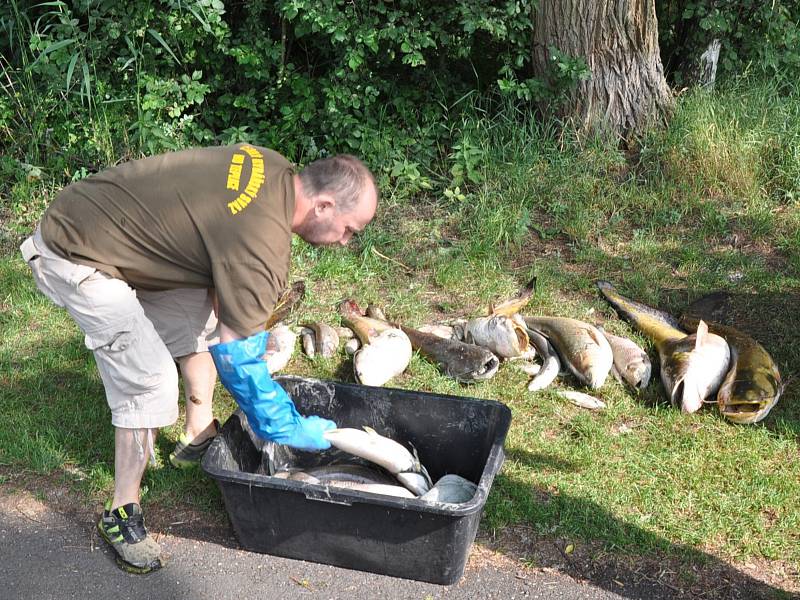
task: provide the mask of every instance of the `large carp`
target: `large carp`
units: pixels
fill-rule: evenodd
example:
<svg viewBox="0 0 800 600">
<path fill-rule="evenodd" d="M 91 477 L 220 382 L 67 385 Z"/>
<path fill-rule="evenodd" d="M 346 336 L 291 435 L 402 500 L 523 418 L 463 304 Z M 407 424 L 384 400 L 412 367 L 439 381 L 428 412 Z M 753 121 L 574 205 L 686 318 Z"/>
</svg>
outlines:
<svg viewBox="0 0 800 600">
<path fill-rule="evenodd" d="M 579 320 L 562 317 L 534 316 L 523 316 L 524 321 L 528 329 L 543 334 L 556 350 L 561 360 L 582 383 L 592 388 L 600 388 L 604 383 L 613 365 L 613 355 L 609 343 L 599 330 L 594 326 Z"/>
</svg>

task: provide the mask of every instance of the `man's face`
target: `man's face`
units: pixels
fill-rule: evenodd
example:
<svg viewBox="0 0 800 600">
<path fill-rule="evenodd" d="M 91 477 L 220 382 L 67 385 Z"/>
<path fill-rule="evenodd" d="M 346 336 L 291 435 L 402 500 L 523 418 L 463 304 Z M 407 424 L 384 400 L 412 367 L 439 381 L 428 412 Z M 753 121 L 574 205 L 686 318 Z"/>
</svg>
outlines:
<svg viewBox="0 0 800 600">
<path fill-rule="evenodd" d="M 372 186 L 367 186 L 368 189 L 363 192 L 357 206 L 349 212 L 341 213 L 337 211 L 333 200 L 323 196 L 316 198 L 314 209 L 310 211 L 303 222 L 296 231 L 305 241 L 315 246 L 326 245 L 346 245 L 353 235 L 362 231 L 374 216 L 377 202 L 376 194 Z"/>
</svg>

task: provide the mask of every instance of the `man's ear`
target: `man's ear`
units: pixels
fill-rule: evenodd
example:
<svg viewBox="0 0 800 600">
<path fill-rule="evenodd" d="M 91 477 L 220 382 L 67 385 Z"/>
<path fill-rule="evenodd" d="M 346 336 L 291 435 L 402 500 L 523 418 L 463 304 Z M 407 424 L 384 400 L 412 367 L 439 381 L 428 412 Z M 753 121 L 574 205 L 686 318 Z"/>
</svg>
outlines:
<svg viewBox="0 0 800 600">
<path fill-rule="evenodd" d="M 315 199 L 314 207 L 315 215 L 319 217 L 335 210 L 336 204 L 335 198 L 328 194 L 319 194 Z"/>
</svg>

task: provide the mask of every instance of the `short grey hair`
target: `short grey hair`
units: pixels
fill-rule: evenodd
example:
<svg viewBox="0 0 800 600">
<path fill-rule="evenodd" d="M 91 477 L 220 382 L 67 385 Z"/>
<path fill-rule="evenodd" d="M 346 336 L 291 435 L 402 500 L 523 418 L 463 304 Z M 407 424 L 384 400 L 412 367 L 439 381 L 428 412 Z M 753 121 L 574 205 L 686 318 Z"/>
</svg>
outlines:
<svg viewBox="0 0 800 600">
<path fill-rule="evenodd" d="M 310 197 L 325 193 L 334 197 L 336 201 L 336 210 L 340 213 L 347 213 L 355 209 L 364 190 L 366 185 L 371 185 L 378 197 L 378 189 L 373 175 L 363 162 L 354 156 L 347 154 L 341 154 L 315 161 L 306 166 L 299 174 L 304 193 Z"/>
</svg>

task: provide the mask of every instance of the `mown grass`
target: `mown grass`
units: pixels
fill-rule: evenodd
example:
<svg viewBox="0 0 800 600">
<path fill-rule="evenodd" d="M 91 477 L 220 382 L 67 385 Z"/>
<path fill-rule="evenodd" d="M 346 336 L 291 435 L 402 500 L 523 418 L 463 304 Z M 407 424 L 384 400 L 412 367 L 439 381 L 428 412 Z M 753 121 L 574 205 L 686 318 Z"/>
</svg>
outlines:
<svg viewBox="0 0 800 600">
<path fill-rule="evenodd" d="M 597 323 L 651 345 L 618 319 L 598 298 L 592 281 L 605 277 L 631 297 L 676 311 L 708 291 L 724 290 L 763 297 L 764 344 L 778 361 L 785 376 L 794 373 L 800 358 L 797 307 L 800 266 L 800 96 L 765 85 L 681 96 L 669 129 L 651 132 L 627 155 L 598 141 L 576 139 L 508 113 L 470 128 L 472 139 L 483 152 L 478 183 L 460 184 L 459 194 L 437 197 L 411 193 L 399 183 L 389 188 L 374 224 L 347 250 L 315 249 L 295 240 L 292 277 L 307 281 L 308 296 L 296 318 L 338 322 L 335 306 L 344 297 L 381 304 L 392 317 L 412 325 L 480 314 L 492 302 L 512 295 L 535 274 L 538 291 L 527 312 L 574 317 Z M 432 365 L 416 355 L 406 373 L 392 382 L 392 386 L 502 400 L 515 415 L 507 440 L 507 460 L 486 505 L 484 525 L 492 530 L 523 522 L 542 534 L 587 539 L 636 553 L 694 548 L 737 558 L 780 559 L 800 569 L 800 472 L 798 392 L 793 384 L 767 419 L 757 426 L 735 426 L 721 419 L 712 407 L 686 416 L 667 406 L 658 380 L 638 396 L 611 379 L 599 393 L 610 405 L 604 413 L 589 413 L 560 401 L 551 391 L 529 394 L 524 373 L 507 363 L 493 380 L 466 388 L 441 375 Z M 101 385 L 80 334 L 65 314 L 37 294 L 21 260 L 9 250 L 0 261 L 3 338 L 0 342 L 1 416 L 0 463 L 41 473 L 67 473 L 89 501 L 98 502 L 113 486 L 112 434 Z M 199 473 L 176 472 L 164 460 L 179 432 L 179 423 L 160 436 L 159 466 L 146 472 L 147 503 L 223 511 L 215 486 Z M 286 372 L 329 378 L 348 376 L 347 358 L 309 360 L 298 352 Z M 224 419 L 234 406 L 220 388 L 214 412 Z M 558 385 L 572 387 L 574 382 L 565 377 Z"/>
</svg>

